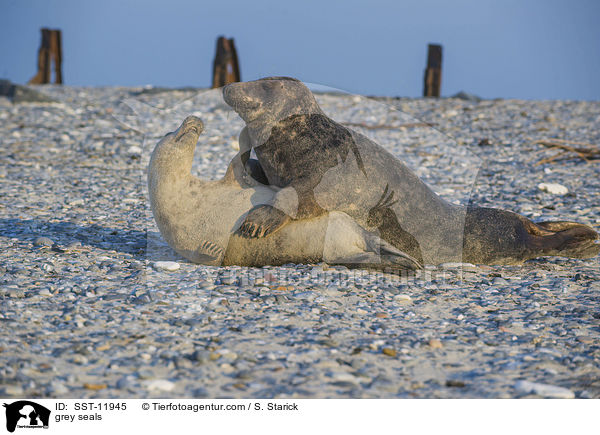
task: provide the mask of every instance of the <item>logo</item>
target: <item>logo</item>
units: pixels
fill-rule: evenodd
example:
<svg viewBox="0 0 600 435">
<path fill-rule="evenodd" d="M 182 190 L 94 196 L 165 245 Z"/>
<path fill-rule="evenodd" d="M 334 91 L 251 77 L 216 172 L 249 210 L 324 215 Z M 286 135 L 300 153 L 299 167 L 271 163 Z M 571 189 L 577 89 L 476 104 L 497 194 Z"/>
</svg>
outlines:
<svg viewBox="0 0 600 435">
<path fill-rule="evenodd" d="M 7 404 L 2 404 L 6 409 L 6 427 L 9 432 L 14 432 L 16 428 L 48 428 L 50 415 L 51 411 L 43 406 L 31 401 L 22 400 Z"/>
</svg>

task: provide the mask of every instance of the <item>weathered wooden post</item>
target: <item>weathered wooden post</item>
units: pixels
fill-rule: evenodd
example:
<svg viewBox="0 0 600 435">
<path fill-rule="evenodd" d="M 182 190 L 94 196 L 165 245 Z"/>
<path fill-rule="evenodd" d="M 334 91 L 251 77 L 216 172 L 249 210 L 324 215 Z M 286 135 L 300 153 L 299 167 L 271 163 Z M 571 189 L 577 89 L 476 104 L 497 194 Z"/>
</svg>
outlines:
<svg viewBox="0 0 600 435">
<path fill-rule="evenodd" d="M 57 29 L 55 30 L 43 28 L 41 30 L 42 37 L 41 44 L 38 53 L 38 70 L 36 74 L 28 83 L 31 84 L 46 84 L 51 82 L 51 63 L 54 62 L 54 69 L 55 75 L 54 84 L 62 84 L 62 54 L 61 31 Z"/>
<path fill-rule="evenodd" d="M 425 71 L 423 96 L 428 97 L 440 97 L 442 62 L 442 46 L 437 44 L 428 44 L 428 54 L 427 67 Z"/>
<path fill-rule="evenodd" d="M 61 32 L 59 29 L 51 31 L 50 48 L 51 58 L 54 57 L 55 77 L 55 84 L 63 84 L 62 75 L 62 37 Z"/>
<path fill-rule="evenodd" d="M 217 88 L 233 82 L 237 82 L 241 81 L 241 77 L 239 67 L 237 54 L 233 38 L 228 39 L 221 35 L 217 40 L 216 52 L 213 67 L 213 79 L 212 88 Z"/>
</svg>

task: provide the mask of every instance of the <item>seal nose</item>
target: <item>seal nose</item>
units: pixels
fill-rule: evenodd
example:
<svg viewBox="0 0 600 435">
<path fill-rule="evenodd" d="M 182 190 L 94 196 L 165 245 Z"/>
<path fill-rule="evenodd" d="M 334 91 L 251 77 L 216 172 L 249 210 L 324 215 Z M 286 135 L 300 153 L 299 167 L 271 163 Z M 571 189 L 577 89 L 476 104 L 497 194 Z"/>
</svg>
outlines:
<svg viewBox="0 0 600 435">
<path fill-rule="evenodd" d="M 184 120 L 183 125 L 183 131 L 187 133 L 188 132 L 194 130 L 198 134 L 202 133 L 204 127 L 203 123 L 201 119 L 197 117 L 192 115 L 193 116 L 189 116 Z"/>
<path fill-rule="evenodd" d="M 201 119 L 195 116 L 188 116 L 183 122 L 177 131 L 176 130 L 175 141 L 177 142 L 181 141 L 188 133 L 195 133 L 197 139 L 202 132 L 204 128 L 203 121 L 202 123 Z"/>
</svg>

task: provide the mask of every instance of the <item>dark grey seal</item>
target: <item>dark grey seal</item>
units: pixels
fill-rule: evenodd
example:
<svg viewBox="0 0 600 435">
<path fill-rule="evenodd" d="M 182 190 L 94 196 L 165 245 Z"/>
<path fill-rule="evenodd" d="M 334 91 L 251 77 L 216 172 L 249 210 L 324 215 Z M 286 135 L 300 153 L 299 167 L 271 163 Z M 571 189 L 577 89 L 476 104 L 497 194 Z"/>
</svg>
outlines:
<svg viewBox="0 0 600 435">
<path fill-rule="evenodd" d="M 541 256 L 562 256 L 576 258 L 589 258 L 598 254 L 600 246 L 594 242 L 599 236 L 591 227 L 573 222 L 542 222 L 537 224 L 518 214 L 500 209 L 453 205 L 440 198 L 400 161 L 370 139 L 336 122 L 325 115 L 307 87 L 298 80 L 284 77 L 274 77 L 255 81 L 230 84 L 223 89 L 224 99 L 247 124 L 240 136 L 240 153 L 247 156 L 253 148 L 270 184 L 282 188 L 269 203 L 253 207 L 239 230 L 244 237 L 261 238 L 275 232 L 293 220 L 316 216 L 333 210 L 342 211 L 355 219 L 357 223 L 370 231 L 378 231 L 381 238 L 412 257 L 429 264 L 460 261 L 489 264 L 519 264 L 526 260 Z"/>
</svg>

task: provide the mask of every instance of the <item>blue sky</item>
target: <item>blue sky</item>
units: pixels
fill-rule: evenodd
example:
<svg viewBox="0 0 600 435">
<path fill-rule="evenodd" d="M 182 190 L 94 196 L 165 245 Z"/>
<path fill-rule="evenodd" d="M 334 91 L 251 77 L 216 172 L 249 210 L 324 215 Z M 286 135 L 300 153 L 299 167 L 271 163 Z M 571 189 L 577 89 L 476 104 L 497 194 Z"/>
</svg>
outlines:
<svg viewBox="0 0 600 435">
<path fill-rule="evenodd" d="M 563 99 L 600 100 L 600 1 L 590 0 L 405 1 L 221 0 L 198 1 L 56 0 L 0 0 L 0 76 L 23 84 L 35 74 L 41 27 L 61 28 L 63 32 L 63 76 L 66 84 L 92 86 L 109 85 L 210 86 L 216 37 L 221 34 L 235 38 L 243 81 L 270 75 L 286 75 L 364 95 L 421 96 L 427 43 L 441 43 L 444 47 L 442 94 L 447 96 L 463 90 L 488 98 Z"/>
</svg>

